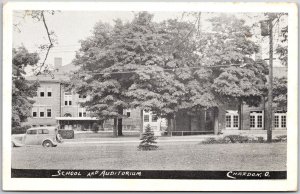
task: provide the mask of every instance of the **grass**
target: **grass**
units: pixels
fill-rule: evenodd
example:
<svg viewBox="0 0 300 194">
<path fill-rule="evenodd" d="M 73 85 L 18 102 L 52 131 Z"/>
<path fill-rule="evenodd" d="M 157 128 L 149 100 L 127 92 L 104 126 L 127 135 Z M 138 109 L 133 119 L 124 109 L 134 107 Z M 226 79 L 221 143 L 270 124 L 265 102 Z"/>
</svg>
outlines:
<svg viewBox="0 0 300 194">
<path fill-rule="evenodd" d="M 106 169 L 129 170 L 250 170 L 254 171 L 267 170 L 286 170 L 286 143 L 275 143 L 271 144 L 263 143 L 250 144 L 246 143 L 242 144 L 199 144 L 195 142 L 175 142 L 169 143 L 159 144 L 159 148 L 157 151 L 145 152 L 138 151 L 135 143 L 113 144 L 62 144 L 55 148 L 44 148 L 40 146 L 13 148 L 12 153 L 12 167 L 22 169 Z"/>
</svg>

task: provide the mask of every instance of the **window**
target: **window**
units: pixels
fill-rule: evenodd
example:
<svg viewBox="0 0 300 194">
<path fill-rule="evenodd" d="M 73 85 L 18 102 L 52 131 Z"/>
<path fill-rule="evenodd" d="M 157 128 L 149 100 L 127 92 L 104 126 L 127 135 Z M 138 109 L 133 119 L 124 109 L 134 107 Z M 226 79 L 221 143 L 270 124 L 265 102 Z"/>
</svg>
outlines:
<svg viewBox="0 0 300 194">
<path fill-rule="evenodd" d="M 236 128 L 237 128 L 239 123 L 238 121 L 238 117 L 239 116 L 235 115 L 233 117 L 233 127 Z"/>
<path fill-rule="evenodd" d="M 79 95 L 79 98 L 85 99 L 86 97 L 86 95 Z"/>
<path fill-rule="evenodd" d="M 65 92 L 64 95 L 64 105 L 67 106 L 71 106 L 72 104 L 72 96 L 71 92 Z"/>
<path fill-rule="evenodd" d="M 86 117 L 86 109 L 84 108 L 80 108 L 79 111 L 79 117 Z"/>
<path fill-rule="evenodd" d="M 33 107 L 32 110 L 32 115 L 35 119 L 37 116 L 38 108 L 37 107 Z"/>
<path fill-rule="evenodd" d="M 124 109 L 123 111 L 123 115 L 126 115 L 128 119 L 129 118 L 131 117 L 131 109 Z"/>
<path fill-rule="evenodd" d="M 45 108 L 44 107 L 40 107 L 39 110 L 40 117 L 45 117 Z"/>
<path fill-rule="evenodd" d="M 42 129 L 38 129 L 37 132 L 38 130 L 38 134 L 43 134 L 43 133 Z"/>
<path fill-rule="evenodd" d="M 37 134 L 37 130 L 29 130 L 28 129 L 27 134 L 32 135 Z"/>
<path fill-rule="evenodd" d="M 32 125 L 32 127 L 36 127 L 36 125 Z"/>
<path fill-rule="evenodd" d="M 149 115 L 144 115 L 144 122 L 149 122 Z"/>
<path fill-rule="evenodd" d="M 39 97 L 45 97 L 45 88 L 44 87 L 41 87 L 38 89 Z"/>
<path fill-rule="evenodd" d="M 40 125 L 40 127 L 43 127 L 45 125 Z"/>
<path fill-rule="evenodd" d="M 280 116 L 276 115 L 274 117 L 274 122 L 275 128 L 278 128 L 279 126 L 279 117 Z"/>
<path fill-rule="evenodd" d="M 282 128 L 286 128 L 286 117 L 287 116 L 283 115 L 281 117 L 281 126 Z"/>
<path fill-rule="evenodd" d="M 255 116 L 251 115 L 250 116 L 250 127 L 253 128 L 255 127 Z"/>
<path fill-rule="evenodd" d="M 257 126 L 258 128 L 262 128 L 262 117 L 263 116 L 259 115 L 257 117 Z"/>
<path fill-rule="evenodd" d="M 158 118 L 156 115 L 152 115 L 152 122 L 157 122 Z"/>
<path fill-rule="evenodd" d="M 52 97 L 52 88 L 47 88 L 47 97 Z"/>
<path fill-rule="evenodd" d="M 263 111 L 250 111 L 250 129 L 263 129 L 264 122 L 263 119 Z"/>
<path fill-rule="evenodd" d="M 41 129 L 44 131 L 41 133 L 45 134 L 49 134 L 49 130 L 45 129 Z"/>
<path fill-rule="evenodd" d="M 226 127 L 229 128 L 231 127 L 231 115 L 226 115 Z"/>
<path fill-rule="evenodd" d="M 52 117 L 51 112 L 51 108 L 47 108 L 47 117 Z"/>
</svg>

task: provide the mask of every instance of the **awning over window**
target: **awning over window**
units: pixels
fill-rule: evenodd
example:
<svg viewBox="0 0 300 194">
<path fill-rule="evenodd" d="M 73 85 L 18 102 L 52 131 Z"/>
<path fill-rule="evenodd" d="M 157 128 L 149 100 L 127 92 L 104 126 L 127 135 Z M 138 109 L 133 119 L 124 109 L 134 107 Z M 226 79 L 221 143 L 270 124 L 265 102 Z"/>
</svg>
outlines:
<svg viewBox="0 0 300 194">
<path fill-rule="evenodd" d="M 99 120 L 95 117 L 57 117 L 54 119 L 59 120 L 64 120 L 69 121 L 74 120 L 72 121 L 81 120 Z"/>
</svg>

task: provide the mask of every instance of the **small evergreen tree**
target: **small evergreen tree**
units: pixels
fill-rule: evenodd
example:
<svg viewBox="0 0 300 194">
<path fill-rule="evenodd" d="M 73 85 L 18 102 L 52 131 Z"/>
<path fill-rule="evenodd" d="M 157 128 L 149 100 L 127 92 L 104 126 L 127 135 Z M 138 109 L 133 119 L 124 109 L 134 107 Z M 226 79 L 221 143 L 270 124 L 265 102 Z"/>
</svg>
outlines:
<svg viewBox="0 0 300 194">
<path fill-rule="evenodd" d="M 138 150 L 148 151 L 149 150 L 155 150 L 159 147 L 155 145 L 152 145 L 158 143 L 155 141 L 157 138 L 156 136 L 155 138 L 153 131 L 151 129 L 150 125 L 147 125 L 145 131 L 142 135 L 140 144 L 138 147 Z"/>
</svg>

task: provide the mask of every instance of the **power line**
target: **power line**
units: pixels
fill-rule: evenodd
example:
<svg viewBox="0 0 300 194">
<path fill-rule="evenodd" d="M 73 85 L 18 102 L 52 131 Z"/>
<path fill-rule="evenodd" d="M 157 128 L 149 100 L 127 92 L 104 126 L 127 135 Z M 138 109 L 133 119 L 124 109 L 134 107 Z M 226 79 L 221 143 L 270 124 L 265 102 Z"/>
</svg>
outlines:
<svg viewBox="0 0 300 194">
<path fill-rule="evenodd" d="M 228 65 L 210 66 L 193 67 L 189 67 L 173 68 L 164 68 L 160 70 L 149 70 L 151 69 L 141 70 L 126 71 L 114 72 L 98 72 L 88 71 L 72 72 L 75 74 L 91 74 L 96 75 L 113 74 L 121 74 L 136 73 L 150 71 L 173 71 L 183 69 L 189 69 L 187 70 L 195 69 L 210 68 L 214 68 L 229 67 L 236 66 L 243 67 L 247 65 L 248 64 L 244 65 L 240 64 L 235 64 L 237 65 Z M 65 73 L 52 73 L 55 75 L 65 75 Z"/>
</svg>

